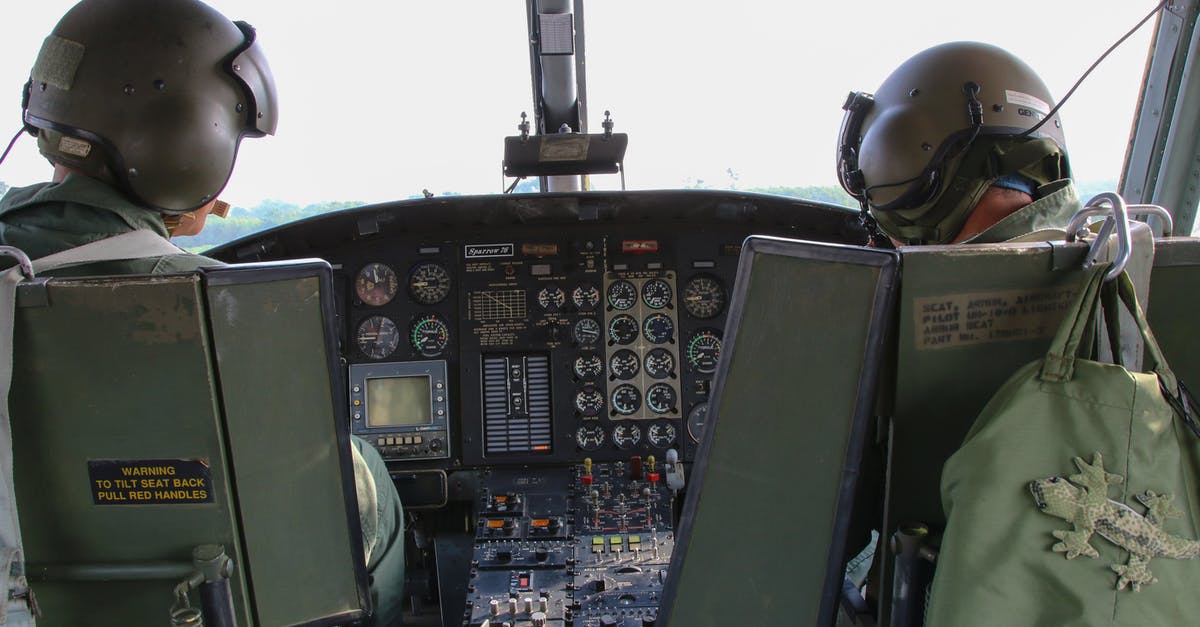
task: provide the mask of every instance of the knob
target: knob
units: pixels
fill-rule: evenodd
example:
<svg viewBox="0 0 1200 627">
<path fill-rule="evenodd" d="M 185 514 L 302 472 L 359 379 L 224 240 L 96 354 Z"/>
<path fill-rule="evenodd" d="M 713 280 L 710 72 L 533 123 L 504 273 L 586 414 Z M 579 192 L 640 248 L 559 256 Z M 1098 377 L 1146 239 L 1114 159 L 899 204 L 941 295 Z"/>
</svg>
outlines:
<svg viewBox="0 0 1200 627">
<path fill-rule="evenodd" d="M 517 615 L 518 609 L 518 602 L 516 598 L 510 598 L 508 601 L 508 613 L 513 616 Z"/>
<path fill-rule="evenodd" d="M 532 614 L 534 610 L 532 598 L 526 596 L 523 600 L 523 604 L 525 613 Z"/>
<path fill-rule="evenodd" d="M 543 612 L 534 612 L 531 616 L 532 625 L 535 627 L 545 627 L 547 623 L 547 615 Z"/>
<path fill-rule="evenodd" d="M 617 619 L 610 615 L 603 615 L 600 619 L 600 625 L 603 627 L 616 627 L 618 624 Z"/>
<path fill-rule="evenodd" d="M 498 616 L 500 613 L 500 604 L 498 600 L 492 599 L 489 603 L 489 611 L 492 616 Z"/>
<path fill-rule="evenodd" d="M 429 447 L 432 451 L 439 451 L 442 445 L 440 439 L 435 439 L 430 442 Z"/>
<path fill-rule="evenodd" d="M 548 601 L 547 597 L 543 596 L 538 598 L 538 611 L 544 613 L 548 611 Z"/>
</svg>

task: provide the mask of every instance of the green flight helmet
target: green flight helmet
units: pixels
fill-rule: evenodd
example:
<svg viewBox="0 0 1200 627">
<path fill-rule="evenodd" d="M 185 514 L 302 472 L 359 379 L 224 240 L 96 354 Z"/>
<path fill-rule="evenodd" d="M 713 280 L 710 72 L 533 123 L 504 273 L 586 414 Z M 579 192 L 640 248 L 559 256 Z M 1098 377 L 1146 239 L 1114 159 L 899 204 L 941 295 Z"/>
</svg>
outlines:
<svg viewBox="0 0 1200 627">
<path fill-rule="evenodd" d="M 957 235 L 985 190 L 998 180 L 1027 180 L 1032 191 L 1045 184 L 1070 177 L 1062 125 L 1047 86 L 1027 64 L 998 46 L 975 42 L 952 42 L 926 49 L 904 62 L 886 79 L 875 94 L 852 92 L 846 102 L 837 158 L 839 180 L 845 190 L 861 202 L 888 236 L 905 243 L 947 243 Z"/>
<path fill-rule="evenodd" d="M 66 13 L 43 43 L 26 86 L 23 116 L 27 128 L 38 136 L 39 150 L 50 160 L 113 184 L 135 201 L 168 215 L 189 212 L 213 200 L 229 181 L 241 139 L 275 133 L 277 118 L 275 83 L 251 25 L 231 21 L 199 0 L 83 0 Z"/>
</svg>

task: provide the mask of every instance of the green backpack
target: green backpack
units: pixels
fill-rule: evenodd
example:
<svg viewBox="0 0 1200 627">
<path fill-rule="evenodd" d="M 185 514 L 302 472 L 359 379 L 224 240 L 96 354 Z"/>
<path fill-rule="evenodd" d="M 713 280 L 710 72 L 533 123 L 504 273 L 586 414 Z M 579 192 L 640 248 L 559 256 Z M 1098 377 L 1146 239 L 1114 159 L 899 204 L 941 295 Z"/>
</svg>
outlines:
<svg viewBox="0 0 1200 627">
<path fill-rule="evenodd" d="M 1082 290 L 1063 322 L 1045 358 L 1022 367 L 996 392 L 942 472 L 941 493 L 947 519 L 925 623 L 934 626 L 1200 625 L 1200 541 L 1200 442 L 1190 397 L 1172 374 L 1139 308 L 1127 274 L 1105 283 L 1106 266 L 1089 270 Z M 1106 324 L 1111 338 L 1119 338 L 1117 312 L 1123 307 L 1134 316 L 1145 346 L 1146 374 L 1090 359 L 1100 323 Z M 1121 354 L 1115 340 L 1112 353 Z"/>
</svg>

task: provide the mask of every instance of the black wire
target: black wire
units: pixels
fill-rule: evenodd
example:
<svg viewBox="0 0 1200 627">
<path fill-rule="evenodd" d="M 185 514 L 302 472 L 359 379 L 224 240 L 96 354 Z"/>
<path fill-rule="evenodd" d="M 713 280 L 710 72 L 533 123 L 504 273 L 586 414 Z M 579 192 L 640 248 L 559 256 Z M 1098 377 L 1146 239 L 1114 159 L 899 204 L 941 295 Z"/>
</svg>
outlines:
<svg viewBox="0 0 1200 627">
<path fill-rule="evenodd" d="M 7 147 L 1 155 L 0 153 L 0 164 L 2 164 L 15 144 L 22 134 L 26 132 L 26 130 L 24 127 L 16 133 L 10 141 Z"/>
<path fill-rule="evenodd" d="M 1143 18 L 1131 29 L 1104 52 L 1081 76 L 1064 96 L 1041 121 L 1016 137 L 1024 138 L 1036 131 L 1053 117 L 1063 105 L 1073 94 L 1081 84 L 1099 64 L 1152 17 L 1164 8 L 1171 0 L 1162 0 L 1154 9 Z"/>
</svg>

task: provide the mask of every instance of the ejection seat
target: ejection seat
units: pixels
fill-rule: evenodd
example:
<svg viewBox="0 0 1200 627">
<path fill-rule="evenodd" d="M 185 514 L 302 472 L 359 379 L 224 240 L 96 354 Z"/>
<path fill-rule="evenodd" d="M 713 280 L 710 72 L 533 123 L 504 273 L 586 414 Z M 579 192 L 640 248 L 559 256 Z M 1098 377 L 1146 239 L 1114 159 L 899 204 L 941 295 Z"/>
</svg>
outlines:
<svg viewBox="0 0 1200 627">
<path fill-rule="evenodd" d="M 341 377 L 338 373 L 331 271 L 324 261 L 207 268 L 191 274 L 35 280 L 18 285 L 13 339 L 14 365 L 10 398 L 16 490 L 28 577 L 42 613 L 41 626 L 195 624 L 196 607 L 203 605 L 205 625 L 226 625 L 217 608 L 222 605 L 238 625 L 341 625 L 361 618 L 370 606 Z"/>
</svg>

